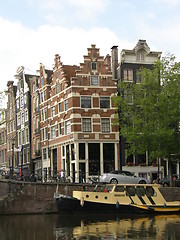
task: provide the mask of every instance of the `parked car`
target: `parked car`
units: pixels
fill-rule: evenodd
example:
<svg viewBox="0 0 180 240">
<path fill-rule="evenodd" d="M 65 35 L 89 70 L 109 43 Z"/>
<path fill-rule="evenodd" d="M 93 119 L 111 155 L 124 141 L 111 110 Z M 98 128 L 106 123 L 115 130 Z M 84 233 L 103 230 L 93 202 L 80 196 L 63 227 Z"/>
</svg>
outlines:
<svg viewBox="0 0 180 240">
<path fill-rule="evenodd" d="M 172 181 L 173 186 L 180 187 L 180 175 L 176 174 L 173 174 L 172 179 L 173 183 Z M 166 187 L 170 186 L 170 178 L 168 175 L 167 177 L 160 179 L 159 183 L 164 187 Z"/>
<path fill-rule="evenodd" d="M 87 183 L 92 184 L 98 184 L 99 182 L 99 177 L 91 176 L 93 177 L 89 177 L 87 181 Z"/>
<path fill-rule="evenodd" d="M 133 184 L 131 183 L 138 184 L 145 184 L 149 183 L 148 179 L 143 178 L 135 176 L 134 173 L 127 171 L 110 171 L 112 172 L 102 174 L 100 177 L 100 182 L 103 183 L 115 183 L 115 184 L 119 183 L 119 184 L 123 183 L 128 184 L 128 183 Z"/>
</svg>

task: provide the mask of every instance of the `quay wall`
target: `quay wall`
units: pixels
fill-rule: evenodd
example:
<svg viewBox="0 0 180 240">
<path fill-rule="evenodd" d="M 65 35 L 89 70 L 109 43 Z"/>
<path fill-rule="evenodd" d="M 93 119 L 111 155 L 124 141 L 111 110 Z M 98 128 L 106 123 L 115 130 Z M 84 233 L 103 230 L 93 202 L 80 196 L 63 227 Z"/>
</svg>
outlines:
<svg viewBox="0 0 180 240">
<path fill-rule="evenodd" d="M 57 213 L 56 204 L 54 198 L 54 194 L 58 185 L 58 190 L 61 194 L 72 195 L 73 190 L 82 190 L 82 184 L 58 183 L 43 183 L 25 182 L 9 180 L 0 179 L 0 214 L 19 214 L 42 213 Z M 90 185 L 85 188 L 90 189 L 94 188 L 94 186 Z"/>
<path fill-rule="evenodd" d="M 0 214 L 22 214 L 45 213 L 57 213 L 56 202 L 55 204 L 54 194 L 58 185 L 58 190 L 61 194 L 72 195 L 72 190 L 82 190 L 83 186 L 85 186 L 86 190 L 90 190 L 94 189 L 94 185 L 88 185 L 65 183 L 36 183 L 24 182 L 9 180 L 0 179 Z M 167 201 L 180 200 L 180 188 L 175 187 L 171 188 L 170 187 L 164 188 L 162 186 L 161 190 Z"/>
</svg>

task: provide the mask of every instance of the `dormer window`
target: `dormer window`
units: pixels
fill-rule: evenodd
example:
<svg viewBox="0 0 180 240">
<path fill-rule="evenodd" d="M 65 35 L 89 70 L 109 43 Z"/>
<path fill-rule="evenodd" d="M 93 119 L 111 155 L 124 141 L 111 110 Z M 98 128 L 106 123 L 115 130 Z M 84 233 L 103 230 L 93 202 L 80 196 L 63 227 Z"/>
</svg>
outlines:
<svg viewBox="0 0 180 240">
<path fill-rule="evenodd" d="M 145 57 L 144 52 L 138 52 L 137 55 L 137 61 L 144 61 L 145 59 Z"/>
<path fill-rule="evenodd" d="M 96 62 L 92 62 L 92 70 L 97 70 L 97 63 Z"/>
</svg>

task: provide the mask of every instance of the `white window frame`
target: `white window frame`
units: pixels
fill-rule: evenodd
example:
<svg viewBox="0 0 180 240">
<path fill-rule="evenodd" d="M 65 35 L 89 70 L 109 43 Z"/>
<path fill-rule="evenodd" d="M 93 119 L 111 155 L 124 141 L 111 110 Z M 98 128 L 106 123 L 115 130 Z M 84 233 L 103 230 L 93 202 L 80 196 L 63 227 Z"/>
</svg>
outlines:
<svg viewBox="0 0 180 240">
<path fill-rule="evenodd" d="M 101 118 L 101 132 L 104 133 L 110 133 L 110 118 Z"/>
<path fill-rule="evenodd" d="M 82 118 L 82 132 L 92 132 L 91 123 L 91 118 Z"/>
<path fill-rule="evenodd" d="M 55 139 L 56 137 L 56 126 L 54 125 L 55 126 L 51 126 L 51 139 Z"/>
<path fill-rule="evenodd" d="M 132 82 L 133 80 L 133 69 L 124 69 L 123 72 L 124 81 L 128 81 Z"/>
<path fill-rule="evenodd" d="M 102 96 L 104 97 L 100 97 L 100 108 L 103 109 L 101 108 L 108 109 L 110 108 L 110 97 L 108 96 Z"/>
<path fill-rule="evenodd" d="M 91 75 L 90 78 L 90 84 L 93 86 L 98 86 L 99 84 L 99 79 L 98 75 Z"/>
<path fill-rule="evenodd" d="M 71 133 L 71 122 L 72 121 L 68 120 L 66 121 L 65 122 L 65 134 L 67 135 Z"/>
<path fill-rule="evenodd" d="M 81 108 L 92 108 L 91 96 L 81 96 Z"/>
</svg>

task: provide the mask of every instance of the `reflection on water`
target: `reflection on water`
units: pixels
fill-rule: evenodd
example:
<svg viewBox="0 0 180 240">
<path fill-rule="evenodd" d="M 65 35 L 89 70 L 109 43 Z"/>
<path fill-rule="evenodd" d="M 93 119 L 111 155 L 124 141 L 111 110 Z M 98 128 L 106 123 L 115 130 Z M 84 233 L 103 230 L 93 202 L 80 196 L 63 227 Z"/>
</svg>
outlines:
<svg viewBox="0 0 180 240">
<path fill-rule="evenodd" d="M 39 240 L 82 239 L 146 239 L 173 240 L 180 239 L 180 216 L 176 215 L 167 215 L 144 217 L 125 215 L 127 216 L 113 215 L 66 215 L 50 214 L 48 215 L 26 215 L 4 216 L 0 216 L 0 239 L 3 240 Z"/>
</svg>

